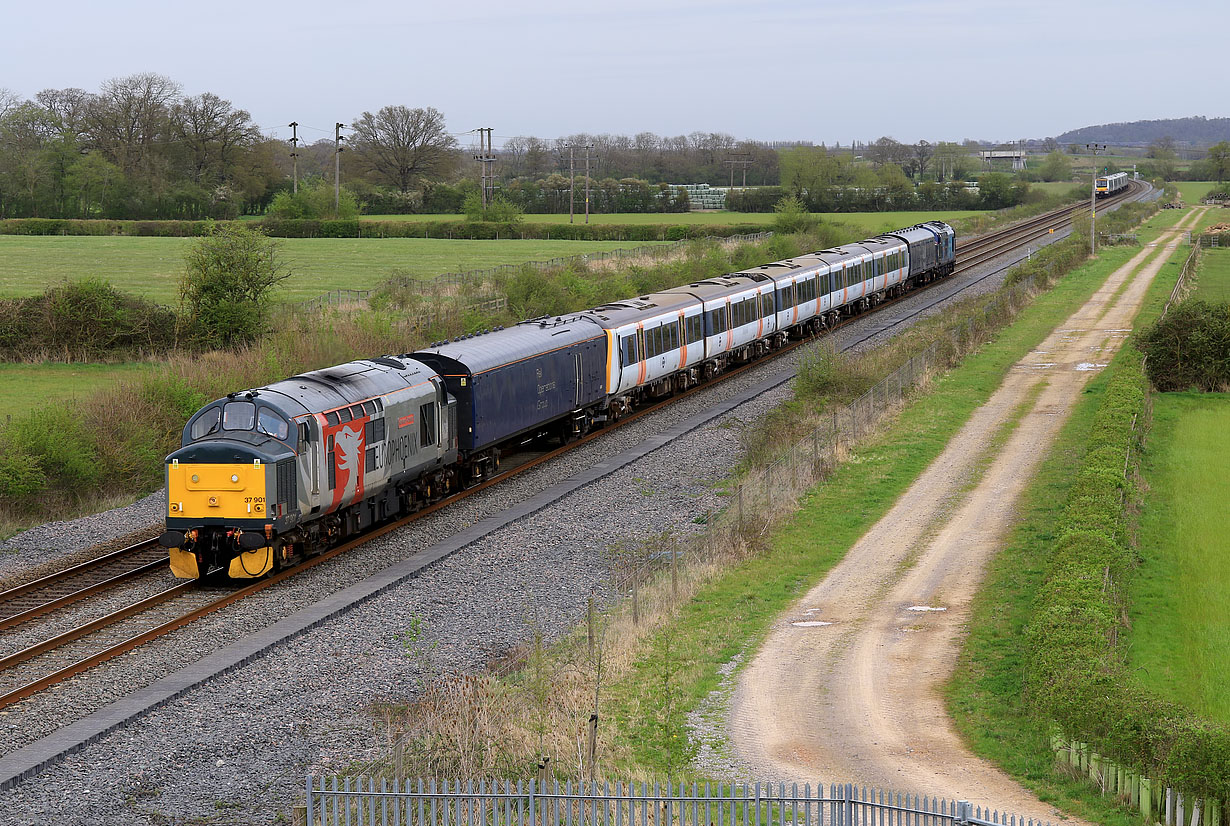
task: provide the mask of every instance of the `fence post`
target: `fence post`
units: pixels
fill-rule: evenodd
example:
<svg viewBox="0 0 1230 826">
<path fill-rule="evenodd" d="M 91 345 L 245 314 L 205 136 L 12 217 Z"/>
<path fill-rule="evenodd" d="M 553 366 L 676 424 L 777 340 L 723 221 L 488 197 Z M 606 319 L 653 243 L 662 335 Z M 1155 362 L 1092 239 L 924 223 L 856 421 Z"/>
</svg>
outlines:
<svg viewBox="0 0 1230 826">
<path fill-rule="evenodd" d="M 633 572 L 632 579 L 632 616 L 634 626 L 639 624 L 638 586 L 638 577 L 639 569 Z"/>
<path fill-rule="evenodd" d="M 314 826 L 314 819 L 313 780 L 312 775 L 309 773 L 307 777 L 306 786 L 306 802 L 305 813 L 307 826 Z"/>
<path fill-rule="evenodd" d="M 587 611 L 587 635 L 589 656 L 592 659 L 594 655 L 595 643 L 594 612 L 594 600 L 592 588 L 588 598 Z"/>
</svg>

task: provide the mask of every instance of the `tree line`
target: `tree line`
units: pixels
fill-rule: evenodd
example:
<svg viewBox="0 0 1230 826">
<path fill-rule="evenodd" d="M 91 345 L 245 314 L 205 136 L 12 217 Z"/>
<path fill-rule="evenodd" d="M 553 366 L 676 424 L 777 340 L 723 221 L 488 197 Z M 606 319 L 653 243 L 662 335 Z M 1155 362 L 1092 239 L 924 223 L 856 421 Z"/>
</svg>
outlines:
<svg viewBox="0 0 1230 826">
<path fill-rule="evenodd" d="M 332 136 L 297 146 L 262 132 L 248 111 L 210 92 L 187 96 L 176 81 L 154 72 L 106 80 L 95 93 L 76 88 L 46 89 L 27 100 L 0 88 L 0 218 L 204 219 L 268 213 L 291 218 L 349 217 L 360 213 L 457 213 L 478 189 L 479 165 L 448 129 L 443 113 L 433 108 L 390 105 L 357 115 L 346 129 L 340 163 L 344 192 L 335 205 L 333 179 L 336 150 Z M 990 178 L 991 197 L 982 198 L 961 185 L 972 177 L 988 178 L 975 141 L 905 144 L 888 137 L 836 147 L 740 140 L 726 133 L 698 131 L 676 136 L 579 133 L 553 139 L 522 135 L 507 139 L 497 155 L 496 182 L 505 200 L 528 212 L 561 212 L 589 174 L 592 208 L 601 211 L 675 211 L 687 208 L 686 200 L 665 184 L 749 185 L 733 199 L 745 209 L 768 210 L 784 193 L 799 198 L 814 210 L 881 209 L 888 205 L 925 207 L 1017 202 L 1024 190 L 1013 180 Z M 1070 158 L 1053 138 L 1040 145 L 1050 153 L 1041 168 L 1017 175 L 1017 179 L 1069 180 Z M 1222 180 L 1230 172 L 1230 144 L 1221 143 L 1189 172 Z M 1168 178 L 1176 175 L 1174 141 L 1160 138 L 1149 150 L 1149 171 Z M 298 192 L 292 192 L 292 167 L 299 176 Z"/>
</svg>

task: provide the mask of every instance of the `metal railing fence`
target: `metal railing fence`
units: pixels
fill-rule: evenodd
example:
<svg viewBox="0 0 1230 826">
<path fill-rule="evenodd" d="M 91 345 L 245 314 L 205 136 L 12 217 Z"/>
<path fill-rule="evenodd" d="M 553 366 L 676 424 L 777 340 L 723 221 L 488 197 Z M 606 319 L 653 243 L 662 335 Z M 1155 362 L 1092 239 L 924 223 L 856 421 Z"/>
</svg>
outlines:
<svg viewBox="0 0 1230 826">
<path fill-rule="evenodd" d="M 518 780 L 453 780 L 307 776 L 304 820 L 307 826 L 615 826 L 968 826 L 1043 826 L 1041 821 L 942 797 L 895 793 L 853 784 L 812 784 L 711 784 L 609 782 Z"/>
</svg>

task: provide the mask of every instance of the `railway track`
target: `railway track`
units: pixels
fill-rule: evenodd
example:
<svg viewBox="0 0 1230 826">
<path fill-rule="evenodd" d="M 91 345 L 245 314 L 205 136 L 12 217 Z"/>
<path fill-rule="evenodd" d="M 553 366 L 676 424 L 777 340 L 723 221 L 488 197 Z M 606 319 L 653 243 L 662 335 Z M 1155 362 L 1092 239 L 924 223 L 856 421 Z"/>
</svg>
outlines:
<svg viewBox="0 0 1230 826">
<path fill-rule="evenodd" d="M 153 538 L 0 593 L 0 628 L 8 639 L 28 642 L 17 649 L 11 644 L 0 650 L 0 710 L 49 687 L 279 583 L 292 576 L 540 464 L 651 413 L 664 405 L 713 386 L 711 382 L 641 409 L 606 428 L 554 449 L 545 450 L 528 443 L 525 451 L 515 455 L 499 474 L 476 486 L 457 493 L 400 520 L 390 523 L 291 568 L 239 588 L 172 580 L 167 569 L 164 556 Z M 955 274 L 934 284 L 952 284 L 951 278 L 1064 227 L 1080 204 L 1054 210 L 960 244 Z M 61 631 L 39 633 L 40 625 L 54 628 L 56 618 L 71 610 L 87 613 L 79 603 L 124 589 L 153 591 L 113 611 L 98 611 Z M 899 324 L 982 279 L 976 279 L 846 346 L 851 346 Z M 728 371 L 715 381 L 729 379 L 764 363 L 761 359 Z M 1105 202 L 1106 207 L 1132 198 L 1143 188 L 1134 184 L 1124 195 Z M 776 352 L 781 354 L 805 342 L 799 340 Z M 842 323 L 866 318 L 860 314 Z M 901 298 L 880 305 L 886 308 Z"/>
</svg>

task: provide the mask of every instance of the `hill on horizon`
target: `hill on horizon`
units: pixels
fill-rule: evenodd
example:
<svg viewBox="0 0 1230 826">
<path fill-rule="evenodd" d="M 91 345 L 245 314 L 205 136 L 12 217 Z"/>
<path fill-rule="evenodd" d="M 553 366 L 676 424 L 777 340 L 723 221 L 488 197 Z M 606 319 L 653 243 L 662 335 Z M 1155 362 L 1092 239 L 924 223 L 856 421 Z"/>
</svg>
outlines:
<svg viewBox="0 0 1230 826">
<path fill-rule="evenodd" d="M 1147 145 L 1155 140 L 1170 137 L 1179 145 L 1193 145 L 1206 146 L 1230 139 L 1230 118 L 1207 118 L 1203 116 L 1194 116 L 1185 118 L 1131 121 L 1090 126 L 1068 131 L 1055 138 L 1060 143 L 1103 142 L 1118 145 Z"/>
</svg>

